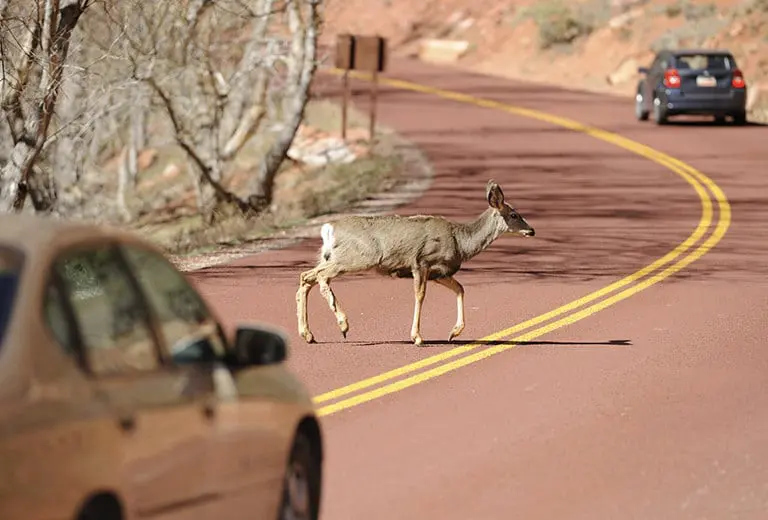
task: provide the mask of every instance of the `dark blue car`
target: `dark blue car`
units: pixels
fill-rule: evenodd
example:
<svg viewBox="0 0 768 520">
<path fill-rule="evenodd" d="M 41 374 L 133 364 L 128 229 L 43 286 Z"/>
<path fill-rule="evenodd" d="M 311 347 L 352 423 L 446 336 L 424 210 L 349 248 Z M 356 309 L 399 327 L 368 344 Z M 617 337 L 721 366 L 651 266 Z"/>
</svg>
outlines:
<svg viewBox="0 0 768 520">
<path fill-rule="evenodd" d="M 726 117 L 730 117 L 735 124 L 746 124 L 746 104 L 747 90 L 743 74 L 739 69 L 734 56 L 728 50 L 691 49 L 689 50 L 661 50 L 656 56 L 650 67 L 640 67 L 638 71 L 646 76 L 638 82 L 636 94 L 635 109 L 637 119 L 643 121 L 652 113 L 654 121 L 658 124 L 665 124 L 672 115 L 707 115 L 714 116 L 717 122 L 724 122 Z"/>
</svg>

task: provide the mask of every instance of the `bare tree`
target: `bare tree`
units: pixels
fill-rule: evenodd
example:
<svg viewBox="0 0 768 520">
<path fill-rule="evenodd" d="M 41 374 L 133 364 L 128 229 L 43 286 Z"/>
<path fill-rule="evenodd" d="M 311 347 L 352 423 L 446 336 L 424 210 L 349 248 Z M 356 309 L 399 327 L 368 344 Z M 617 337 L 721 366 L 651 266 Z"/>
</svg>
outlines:
<svg viewBox="0 0 768 520">
<path fill-rule="evenodd" d="M 61 90 L 64 69 L 67 62 L 72 34 L 82 15 L 90 5 L 91 0 L 26 0 L 12 1 L 7 0 L 0 2 L 2 29 L 0 40 L 0 56 L 2 63 L 0 74 L 0 105 L 6 117 L 12 144 L 8 157 L 0 173 L 0 212 L 23 209 L 30 187 L 38 190 L 33 198 L 37 205 L 45 206 L 53 185 L 48 172 L 35 166 L 49 138 L 49 131 Z"/>
<path fill-rule="evenodd" d="M 176 142 L 186 153 L 197 184 L 201 213 L 211 220 L 219 207 L 230 205 L 245 213 L 262 211 L 271 201 L 275 176 L 285 158 L 303 116 L 316 63 L 321 0 L 191 0 L 187 2 L 158 3 L 151 11 L 133 8 L 127 1 L 111 11 L 112 20 L 121 26 L 129 43 L 126 57 L 131 63 L 133 77 L 147 84 L 170 120 Z M 249 186 L 249 194 L 237 194 L 226 185 L 233 161 L 247 145 L 263 150 L 263 159 Z M 145 31 L 137 34 L 136 27 L 146 27 Z"/>
</svg>

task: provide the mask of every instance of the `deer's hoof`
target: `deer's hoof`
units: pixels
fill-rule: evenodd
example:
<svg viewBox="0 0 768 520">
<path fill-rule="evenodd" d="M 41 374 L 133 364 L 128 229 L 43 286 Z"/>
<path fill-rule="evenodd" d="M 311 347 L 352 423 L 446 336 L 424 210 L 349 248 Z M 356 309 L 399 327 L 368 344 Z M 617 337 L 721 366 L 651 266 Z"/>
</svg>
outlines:
<svg viewBox="0 0 768 520">
<path fill-rule="evenodd" d="M 338 322 L 338 323 L 342 336 L 346 339 L 347 334 L 349 330 L 349 326 L 347 320 L 345 319 Z"/>
<path fill-rule="evenodd" d="M 420 335 L 415 335 L 412 339 L 415 345 L 418 346 L 422 346 L 423 344 L 423 340 Z"/>
<path fill-rule="evenodd" d="M 463 326 L 459 327 L 454 327 L 451 332 L 449 336 L 448 341 L 452 341 L 455 338 L 459 336 L 462 332 L 464 328 Z"/>
<path fill-rule="evenodd" d="M 301 333 L 301 335 L 305 341 L 309 344 L 315 343 L 315 341 L 314 337 L 312 333 L 308 331 L 306 331 Z"/>
</svg>

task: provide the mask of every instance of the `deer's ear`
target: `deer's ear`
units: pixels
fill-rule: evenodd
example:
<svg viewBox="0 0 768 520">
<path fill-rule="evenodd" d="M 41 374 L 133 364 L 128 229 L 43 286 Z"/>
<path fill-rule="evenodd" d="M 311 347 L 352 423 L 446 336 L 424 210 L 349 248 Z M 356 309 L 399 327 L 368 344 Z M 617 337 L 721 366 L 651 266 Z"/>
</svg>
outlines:
<svg viewBox="0 0 768 520">
<path fill-rule="evenodd" d="M 488 182 L 487 189 L 487 197 L 489 205 L 490 206 L 497 209 L 502 209 L 504 202 L 504 196 L 503 192 L 501 188 L 495 181 L 492 180 Z"/>
</svg>

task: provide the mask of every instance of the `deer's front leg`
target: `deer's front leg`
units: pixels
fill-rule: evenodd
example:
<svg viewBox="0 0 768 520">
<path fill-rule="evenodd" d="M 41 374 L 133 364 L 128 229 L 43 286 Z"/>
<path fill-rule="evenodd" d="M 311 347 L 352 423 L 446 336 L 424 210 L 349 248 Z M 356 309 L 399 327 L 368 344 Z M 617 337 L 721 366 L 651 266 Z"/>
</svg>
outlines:
<svg viewBox="0 0 768 520">
<path fill-rule="evenodd" d="M 314 338 L 309 328 L 308 322 L 307 299 L 310 291 L 316 283 L 316 271 L 312 269 L 301 274 L 299 287 L 296 294 L 298 326 L 298 331 L 302 338 L 308 343 L 314 343 Z"/>
<path fill-rule="evenodd" d="M 425 297 L 428 274 L 426 270 L 422 269 L 413 270 L 414 289 L 415 300 L 413 320 L 411 332 L 411 338 L 417 346 L 423 345 L 423 340 L 420 334 L 420 325 L 422 305 Z"/>
<path fill-rule="evenodd" d="M 464 309 L 464 290 L 462 285 L 452 277 L 437 279 L 436 282 L 452 291 L 456 295 L 457 307 L 457 317 L 456 322 L 449 336 L 449 341 L 461 334 L 465 326 Z"/>
<path fill-rule="evenodd" d="M 318 281 L 321 293 L 325 298 L 331 310 L 334 314 L 343 337 L 346 338 L 346 335 L 349 329 L 348 320 L 346 315 L 342 309 L 338 300 L 332 290 L 329 282 L 326 278 L 320 277 Z"/>
</svg>

